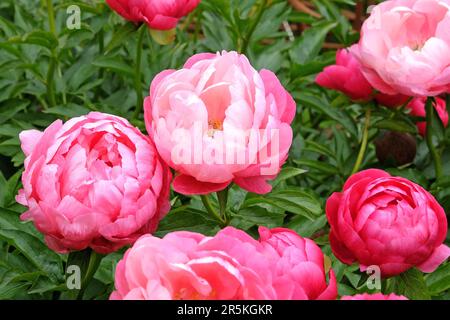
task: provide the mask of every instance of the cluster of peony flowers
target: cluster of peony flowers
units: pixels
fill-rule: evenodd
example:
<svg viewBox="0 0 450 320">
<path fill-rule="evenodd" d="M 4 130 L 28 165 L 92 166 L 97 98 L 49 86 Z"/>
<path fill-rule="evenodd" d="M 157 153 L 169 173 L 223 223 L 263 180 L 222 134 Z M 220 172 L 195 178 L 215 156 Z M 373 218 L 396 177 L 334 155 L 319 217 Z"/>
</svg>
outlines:
<svg viewBox="0 0 450 320">
<path fill-rule="evenodd" d="M 29 208 L 20 218 L 33 221 L 50 248 L 61 253 L 91 248 L 102 255 L 132 244 L 116 268 L 114 299 L 337 299 L 336 274 L 326 265 L 324 254 L 314 241 L 301 237 L 292 230 L 259 228 L 260 240 L 255 240 L 244 232 L 231 227 L 225 228 L 212 237 L 190 232 L 171 232 L 161 239 L 151 235 L 170 208 L 170 184 L 179 194 L 202 195 L 223 190 L 233 183 L 248 191 L 265 195 L 272 190 L 267 181 L 276 177 L 287 158 L 293 136 L 291 124 L 296 113 L 296 103 L 274 74 L 267 70 L 256 71 L 244 55 L 225 51 L 215 54 L 204 53 L 192 56 L 180 70 L 167 70 L 154 77 L 144 108 L 148 137 L 121 117 L 96 112 L 64 122 L 57 120 L 44 131 L 30 130 L 21 133 L 20 138 L 26 158 L 22 177 L 23 187 L 16 200 Z M 425 96 L 435 96 L 450 91 L 450 39 L 447 32 L 450 25 L 449 0 L 393 0 L 378 5 L 364 25 L 360 43 L 349 50 L 338 50 L 336 65 L 328 67 L 316 79 L 320 85 L 342 91 L 354 100 L 367 101 L 374 99 L 387 106 L 396 107 L 415 97 L 408 105 L 414 116 L 425 116 Z M 327 200 L 326 213 L 331 229 L 329 238 L 332 251 L 339 260 L 347 264 L 358 262 L 362 271 L 374 264 L 380 268 L 383 277 L 395 276 L 413 267 L 430 273 L 450 256 L 450 248 L 443 244 L 447 231 L 446 213 L 433 196 L 415 183 L 379 170 L 367 170 L 351 176 L 341 191 L 335 193 Z M 111 7 L 128 20 L 147 23 L 151 28 L 172 29 L 179 19 L 198 6 L 199 0 L 172 1 L 106 0 Z M 344 296 L 341 300 L 406 300 L 402 295 L 362 294 L 354 296 Z M 449 123 L 444 101 L 437 97 L 435 106 L 444 124 Z M 418 123 L 421 134 L 425 134 L 425 123 Z M 209 157 L 195 158 L 204 149 Z M 176 173 L 173 182 L 170 168 Z"/>
<path fill-rule="evenodd" d="M 335 299 L 337 295 L 337 286 L 333 270 L 324 271 L 324 257 L 319 247 L 311 240 L 300 237 L 291 230 L 279 228 L 271 230 L 259 227 L 260 241 L 255 240 L 244 232 L 228 226 L 213 237 L 206 237 L 198 233 L 184 232 L 176 232 L 168 234 L 162 239 L 148 235 L 139 239 L 133 247 L 126 252 L 124 259 L 120 261 L 116 269 L 116 291 L 112 293 L 111 299 L 176 299 L 187 300 L 198 299 L 243 300 L 274 300 L 281 299 L 298 300 Z M 329 279 L 327 283 L 327 272 Z"/>
<path fill-rule="evenodd" d="M 321 86 L 343 92 L 353 100 L 366 102 L 374 99 L 382 105 L 393 108 L 406 104 L 412 98 L 406 106 L 412 116 L 425 117 L 425 98 L 429 96 L 436 96 L 436 102 L 434 106 L 444 126 L 448 125 L 448 113 L 445 107 L 445 102 L 439 95 L 450 92 L 450 38 L 448 30 L 450 29 L 450 0 L 390 0 L 373 7 L 371 14 L 362 26 L 360 42 L 347 49 L 338 50 L 336 56 L 336 65 L 327 67 L 316 77 L 316 82 Z M 426 124 L 420 121 L 417 125 L 420 134 L 425 136 Z"/>
</svg>

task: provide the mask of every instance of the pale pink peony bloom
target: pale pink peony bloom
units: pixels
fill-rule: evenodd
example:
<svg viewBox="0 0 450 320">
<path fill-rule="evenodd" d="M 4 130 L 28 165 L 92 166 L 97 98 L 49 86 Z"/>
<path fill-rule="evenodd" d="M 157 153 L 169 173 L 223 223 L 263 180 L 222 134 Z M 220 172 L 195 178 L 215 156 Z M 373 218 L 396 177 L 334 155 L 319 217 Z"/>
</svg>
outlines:
<svg viewBox="0 0 450 320">
<path fill-rule="evenodd" d="M 350 177 L 345 184 L 342 192 L 335 193 L 327 200 L 326 211 L 327 217 L 331 227 L 330 236 L 330 245 L 335 256 L 344 263 L 351 264 L 356 261 L 360 264 L 360 268 L 364 272 L 368 266 L 378 266 L 383 277 L 395 276 L 413 267 L 417 267 L 424 272 L 432 272 L 450 256 L 450 248 L 443 243 L 446 237 L 447 229 L 447 219 L 443 209 L 431 194 L 418 185 L 404 178 L 391 176 L 382 170 L 369 169 L 358 173 Z"/>
<path fill-rule="evenodd" d="M 179 19 L 187 15 L 197 7 L 201 0 L 121 0 L 106 0 L 107 4 L 115 11 L 124 18 L 130 21 L 138 23 L 140 22 L 145 23 L 152 29 L 163 30 L 167 30 L 175 28 Z"/>
<path fill-rule="evenodd" d="M 339 300 L 407 300 L 409 299 L 404 296 L 393 294 L 386 295 L 379 293 L 371 294 L 365 293 L 361 294 L 357 294 L 352 296 L 344 296 Z"/>
<path fill-rule="evenodd" d="M 426 118 L 426 98 L 415 98 L 407 105 L 407 109 L 411 110 L 410 114 L 413 116 L 422 117 Z M 447 111 L 446 102 L 443 98 L 436 97 L 436 102 L 434 105 L 435 110 L 436 110 L 438 115 L 441 120 L 444 127 L 447 127 L 449 122 L 449 116 Z M 417 127 L 419 132 L 422 136 L 426 136 L 426 125 L 427 127 L 426 121 L 422 121 L 417 123 Z"/>
<path fill-rule="evenodd" d="M 181 70 L 166 70 L 155 77 L 151 85 L 150 94 L 145 101 L 145 118 L 147 129 L 154 140 L 160 154 L 169 166 L 177 171 L 173 186 L 176 191 L 185 194 L 206 194 L 224 189 L 232 182 L 249 191 L 261 194 L 270 192 L 271 187 L 266 181 L 274 178 L 287 158 L 293 135 L 290 125 L 296 112 L 296 103 L 271 71 L 266 70 L 256 71 L 244 55 L 224 51 L 216 54 L 203 53 L 191 57 Z"/>
<path fill-rule="evenodd" d="M 94 112 L 84 116 L 71 119 L 64 124 L 58 119 L 43 132 L 35 130 L 23 131 L 20 135 L 23 150 L 26 156 L 24 172 L 22 176 L 23 188 L 15 199 L 29 209 L 20 218 L 24 220 L 32 220 L 39 231 L 44 234 L 47 245 L 56 252 L 65 253 L 72 250 L 81 250 L 89 247 L 100 253 L 109 253 L 135 241 L 140 235 L 155 231 L 159 221 L 169 210 L 169 190 L 171 176 L 168 167 L 162 163 L 152 141 L 124 119 L 115 116 Z"/>
<path fill-rule="evenodd" d="M 319 247 L 311 240 L 302 238 L 289 229 L 274 229 L 260 228 L 261 239 L 257 241 L 244 232 L 228 226 L 213 237 L 206 237 L 198 233 L 184 232 L 174 232 L 167 235 L 162 239 L 147 235 L 140 238 L 117 265 L 115 279 L 116 290 L 109 299 L 158 300 L 187 299 L 231 300 L 320 299 L 336 299 L 337 293 L 336 281 L 333 270 L 328 272 L 328 285 L 324 268 L 324 257 Z"/>
<path fill-rule="evenodd" d="M 395 94 L 399 93 L 409 96 L 434 96 L 450 91 L 450 0 L 394 0 L 383 2 L 373 8 L 370 17 L 363 23 L 360 41 L 357 46 L 352 47 L 352 51 L 361 63 L 364 75 L 374 88 L 386 94 Z"/>
</svg>

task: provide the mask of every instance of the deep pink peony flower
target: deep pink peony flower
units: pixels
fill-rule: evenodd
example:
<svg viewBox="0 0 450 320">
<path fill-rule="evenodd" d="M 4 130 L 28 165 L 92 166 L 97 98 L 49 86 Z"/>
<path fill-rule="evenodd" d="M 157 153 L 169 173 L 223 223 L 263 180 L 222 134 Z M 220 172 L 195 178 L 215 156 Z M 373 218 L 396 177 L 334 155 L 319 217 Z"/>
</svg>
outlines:
<svg viewBox="0 0 450 320">
<path fill-rule="evenodd" d="M 274 74 L 267 70 L 256 71 L 250 64 L 246 57 L 235 52 L 224 52 L 215 54 L 199 54 L 190 58 L 181 70 L 167 70 L 156 76 L 151 85 L 150 96 L 145 99 L 145 119 L 148 132 L 153 137 L 159 152 L 164 160 L 179 173 L 174 180 L 173 186 L 176 191 L 185 194 L 206 194 L 224 189 L 232 182 L 249 191 L 262 194 L 270 192 L 271 187 L 266 181 L 275 177 L 286 159 L 292 142 L 292 130 L 290 126 L 296 111 L 296 104 Z"/>
<path fill-rule="evenodd" d="M 23 188 L 17 197 L 18 202 L 29 208 L 21 217 L 24 220 L 32 220 L 38 230 L 44 234 L 47 245 L 57 252 L 63 253 L 73 250 L 81 250 L 89 247 L 100 253 L 109 253 L 135 241 L 140 236 L 155 230 L 159 221 L 169 210 L 169 201 L 170 171 L 161 161 L 151 140 L 129 124 L 125 119 L 110 115 L 94 112 L 89 115 L 71 119 L 64 124 L 58 119 L 43 132 L 35 130 L 24 131 L 20 135 L 23 150 L 26 156 L 24 172 L 22 176 Z"/>
<path fill-rule="evenodd" d="M 160 30 L 167 30 L 175 28 L 179 19 L 187 15 L 197 7 L 201 0 L 130 0 L 106 0 L 106 3 L 115 11 L 124 18 L 133 22 L 142 22 L 147 24 L 150 28 Z"/>
<path fill-rule="evenodd" d="M 321 86 L 330 89 L 341 91 L 353 100 L 360 101 L 370 101 L 373 96 L 373 89 L 369 82 L 364 77 L 361 71 L 361 66 L 359 62 L 348 49 L 342 49 L 337 51 L 336 56 L 336 64 L 327 67 L 320 73 L 316 76 L 316 83 Z"/>
<path fill-rule="evenodd" d="M 360 43 L 356 46 L 352 47 L 352 51 L 363 66 L 362 70 L 366 78 L 375 89 L 387 94 L 395 94 L 399 93 L 409 96 L 434 96 L 450 91 L 450 32 L 450 0 L 394 0 L 383 2 L 373 8 L 370 16 L 362 26 Z"/>
<path fill-rule="evenodd" d="M 393 94 L 375 93 L 374 89 L 371 85 L 365 78 L 361 70 L 362 67 L 360 63 L 353 55 L 350 48 L 338 50 L 336 54 L 336 64 L 327 67 L 320 73 L 316 76 L 316 83 L 323 87 L 340 91 L 347 95 L 351 99 L 357 101 L 367 102 L 373 99 L 376 99 L 378 103 L 391 108 L 399 106 L 407 102 L 409 97 L 399 94 Z"/>
<path fill-rule="evenodd" d="M 399 274 L 413 267 L 417 267 L 424 272 L 432 272 L 444 261 L 450 256 L 450 248 L 443 244 L 447 231 L 447 219 L 443 209 L 431 194 L 418 185 L 404 178 L 391 176 L 382 170 L 371 169 L 357 173 L 349 178 L 345 184 L 342 192 L 333 194 L 327 201 L 326 210 L 327 217 L 331 227 L 330 236 L 330 243 L 333 252 L 338 259 L 347 264 L 358 261 L 363 272 L 368 266 L 375 265 L 379 267 L 383 276 L 387 277 Z"/>
<path fill-rule="evenodd" d="M 290 230 L 281 228 L 272 230 L 260 227 L 261 241 L 255 240 L 244 232 L 228 226 L 213 237 L 206 237 L 198 233 L 184 232 L 169 233 L 162 239 L 147 235 L 140 238 L 117 265 L 115 279 L 116 290 L 111 295 L 110 299 L 146 299 L 151 300 L 160 299 L 164 300 L 179 299 L 237 299 L 241 300 L 260 299 L 335 299 L 337 295 L 336 281 L 333 270 L 329 271 L 328 285 L 324 268 L 324 257 L 319 247 L 311 240 L 302 238 Z"/>
<path fill-rule="evenodd" d="M 414 98 L 406 107 L 411 110 L 411 115 L 419 117 L 426 117 L 426 98 Z M 434 105 L 436 111 L 444 126 L 447 127 L 449 122 L 449 117 L 446 106 L 446 102 L 443 98 L 436 97 L 436 102 Z M 426 125 L 427 127 L 426 121 L 422 121 L 417 123 L 417 127 L 419 132 L 422 136 L 426 136 Z"/>
<path fill-rule="evenodd" d="M 384 295 L 380 293 L 373 294 L 369 294 L 365 293 L 363 294 L 359 294 L 351 296 L 344 296 L 339 300 L 408 300 L 408 298 L 394 294 Z"/>
</svg>

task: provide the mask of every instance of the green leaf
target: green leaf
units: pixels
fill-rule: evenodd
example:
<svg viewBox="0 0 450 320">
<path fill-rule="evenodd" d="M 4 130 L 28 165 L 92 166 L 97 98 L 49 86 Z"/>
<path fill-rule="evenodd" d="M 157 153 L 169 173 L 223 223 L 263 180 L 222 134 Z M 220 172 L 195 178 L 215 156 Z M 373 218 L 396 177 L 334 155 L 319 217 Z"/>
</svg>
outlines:
<svg viewBox="0 0 450 320">
<path fill-rule="evenodd" d="M 355 137 L 358 137 L 358 131 L 356 127 L 355 122 L 347 113 L 331 106 L 328 101 L 320 97 L 315 96 L 309 93 L 303 93 L 299 94 L 294 94 L 295 99 L 299 102 L 320 112 L 325 114 L 329 117 L 342 125 L 351 134 Z"/>
<path fill-rule="evenodd" d="M 263 203 L 267 203 L 283 210 L 294 214 L 301 215 L 311 220 L 313 220 L 322 213 L 321 205 L 317 199 L 308 193 L 298 188 L 291 188 L 280 191 L 276 191 L 264 196 L 256 196 L 246 200 L 244 204 L 245 207 L 254 206 Z"/>
<path fill-rule="evenodd" d="M 290 221 L 286 225 L 286 227 L 295 231 L 300 235 L 304 237 L 310 238 L 315 233 L 324 227 L 327 223 L 327 219 L 325 215 L 320 216 L 320 217 L 313 220 L 308 219 L 303 216 L 296 216 Z"/>
<path fill-rule="evenodd" d="M 322 47 L 324 41 L 327 35 L 331 30 L 337 26 L 337 22 L 322 22 L 304 31 L 301 37 L 297 39 L 290 53 L 293 61 L 299 64 L 304 64 L 313 60 L 319 53 Z"/>
<path fill-rule="evenodd" d="M 55 253 L 49 249 L 37 238 L 25 232 L 17 230 L 8 230 L 0 229 L 0 238 L 6 241 L 18 250 L 40 271 L 44 272 L 51 279 L 56 282 L 62 281 L 62 265 L 60 257 Z"/>
<path fill-rule="evenodd" d="M 217 223 L 217 221 L 210 217 L 209 217 L 208 213 L 192 208 L 181 207 L 173 210 L 160 222 L 158 229 L 155 235 L 159 237 L 163 237 L 165 235 L 170 232 L 179 231 L 189 231 L 201 233 L 205 235 L 214 235 L 220 229 Z"/>
<path fill-rule="evenodd" d="M 325 162 L 313 160 L 303 159 L 299 159 L 301 160 L 294 160 L 295 163 L 300 166 L 304 166 L 315 169 L 323 173 L 332 175 L 339 174 L 339 169 L 334 166 Z"/>
<path fill-rule="evenodd" d="M 411 122 L 402 121 L 398 119 L 384 119 L 375 123 L 374 126 L 375 127 L 379 129 L 391 130 L 392 131 L 403 132 L 415 134 L 417 133 L 417 128 L 415 124 Z"/>
<path fill-rule="evenodd" d="M 58 41 L 55 36 L 51 33 L 46 31 L 38 30 L 39 31 L 34 31 L 24 35 L 21 37 L 13 37 L 8 40 L 8 42 L 13 43 L 32 44 L 40 46 L 51 50 L 55 49 L 58 45 Z"/>
<path fill-rule="evenodd" d="M 105 49 L 105 53 L 107 54 L 116 48 L 123 44 L 123 42 L 135 32 L 136 32 L 136 28 L 134 24 L 130 23 L 126 23 L 118 28 L 114 33 L 112 38 L 108 44 Z"/>
<path fill-rule="evenodd" d="M 247 230 L 254 226 L 264 226 L 270 228 L 281 226 L 283 222 L 285 215 L 278 213 L 270 212 L 266 209 L 255 205 L 255 206 L 248 207 L 241 210 L 236 214 L 234 214 L 231 221 L 231 225 L 235 227 L 240 229 Z"/>
<path fill-rule="evenodd" d="M 105 56 L 104 57 L 100 56 L 93 61 L 92 64 L 93 65 L 97 67 L 102 68 L 109 69 L 124 75 L 133 77 L 132 76 L 134 75 L 134 71 L 132 67 L 128 64 L 124 62 L 122 58 L 118 56 L 113 57 Z"/>
<path fill-rule="evenodd" d="M 450 262 L 440 266 L 437 270 L 430 274 L 426 276 L 426 283 L 428 287 L 429 291 L 432 296 L 435 296 L 449 289 L 450 289 Z"/>
<path fill-rule="evenodd" d="M 387 293 L 394 293 L 398 295 L 403 295 L 407 297 L 412 300 L 428 300 L 431 298 L 425 281 L 422 273 L 418 269 L 413 268 L 399 275 L 388 280 L 388 284 L 386 289 Z"/>
<path fill-rule="evenodd" d="M 299 175 L 306 173 L 308 171 L 303 169 L 291 167 L 284 167 L 280 172 L 277 177 L 276 179 L 271 182 L 272 186 L 275 187 L 280 183 L 291 178 L 293 178 Z"/>
</svg>

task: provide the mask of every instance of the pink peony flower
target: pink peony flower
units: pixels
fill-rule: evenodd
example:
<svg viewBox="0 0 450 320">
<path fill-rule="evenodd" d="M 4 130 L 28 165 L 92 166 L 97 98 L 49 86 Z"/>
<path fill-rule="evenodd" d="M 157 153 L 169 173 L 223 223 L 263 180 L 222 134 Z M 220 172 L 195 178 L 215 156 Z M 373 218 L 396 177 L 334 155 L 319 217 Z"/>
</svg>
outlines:
<svg viewBox="0 0 450 320">
<path fill-rule="evenodd" d="M 262 194 L 270 192 L 271 187 L 266 181 L 275 177 L 286 159 L 292 142 L 292 130 L 290 126 L 296 111 L 296 104 L 274 74 L 268 70 L 256 71 L 250 64 L 246 57 L 235 52 L 224 52 L 215 54 L 199 54 L 190 58 L 181 70 L 167 70 L 156 76 L 151 85 L 150 96 L 145 99 L 145 117 L 147 130 L 154 139 L 159 152 L 168 165 L 178 172 L 172 185 L 177 192 L 185 194 L 206 194 L 224 189 L 232 182 L 249 191 Z"/>
<path fill-rule="evenodd" d="M 167 30 L 175 28 L 179 19 L 187 15 L 197 7 L 201 0 L 130 0 L 106 0 L 106 3 L 115 11 L 124 18 L 130 21 L 138 23 L 141 22 L 146 23 L 150 28 L 160 30 Z"/>
<path fill-rule="evenodd" d="M 373 89 L 369 82 L 364 77 L 361 71 L 361 66 L 359 62 L 348 49 L 342 49 L 337 51 L 336 56 L 336 64 L 327 67 L 320 73 L 316 76 L 316 83 L 321 86 L 330 89 L 341 91 L 355 101 L 369 101 L 372 99 Z"/>
<path fill-rule="evenodd" d="M 410 98 L 410 97 L 399 94 L 392 95 L 380 93 L 379 93 L 375 95 L 375 100 L 380 104 L 389 108 L 395 108 L 403 105 L 407 103 Z"/>
<path fill-rule="evenodd" d="M 362 67 L 360 63 L 351 52 L 352 48 L 338 50 L 336 54 L 336 64 L 326 67 L 316 78 L 316 83 L 323 87 L 340 91 L 347 95 L 351 100 L 366 102 L 375 99 L 382 105 L 393 108 L 401 105 L 407 102 L 409 97 L 399 94 L 389 95 L 391 94 L 375 93 L 374 89 L 371 85 L 365 78 L 361 70 Z"/>
<path fill-rule="evenodd" d="M 363 23 L 360 42 L 357 46 L 352 47 L 352 51 L 361 63 L 364 75 L 374 88 L 386 94 L 395 94 L 399 93 L 409 96 L 434 96 L 450 91 L 450 32 L 450 0 L 394 0 L 383 2 L 373 8 L 370 17 Z"/>
<path fill-rule="evenodd" d="M 169 199 L 170 171 L 160 160 L 152 141 L 124 119 L 110 115 L 94 112 L 89 115 L 71 119 L 64 124 L 58 119 L 43 132 L 35 130 L 23 131 L 20 135 L 23 150 L 26 156 L 24 172 L 22 176 L 23 188 L 15 199 L 29 209 L 21 216 L 21 220 L 32 220 L 38 230 L 44 234 L 47 245 L 57 252 L 63 253 L 73 250 L 81 250 L 89 247 L 100 253 L 109 253 L 135 241 L 140 236 L 155 230 L 159 221 L 169 210 Z"/>
<path fill-rule="evenodd" d="M 332 270 L 329 271 L 328 285 L 324 268 L 324 257 L 319 247 L 311 240 L 302 238 L 288 229 L 273 229 L 260 228 L 261 238 L 258 242 L 244 232 L 228 226 L 213 237 L 206 237 L 200 234 L 188 232 L 171 232 L 162 239 L 147 235 L 140 238 L 117 265 L 115 279 L 116 290 L 109 299 L 146 299 L 150 300 L 193 299 L 212 299 L 216 300 L 229 299 L 249 300 L 254 299 L 335 299 L 337 295 L 336 279 Z"/>
<path fill-rule="evenodd" d="M 426 102 L 426 98 L 414 98 L 406 107 L 411 110 L 410 114 L 413 116 L 422 117 L 426 117 L 426 108 L 425 106 Z M 436 111 L 444 126 L 444 127 L 448 127 L 449 117 L 446 106 L 446 101 L 441 98 L 436 97 L 436 102 L 434 105 Z M 426 136 L 426 121 L 422 121 L 417 123 L 417 127 L 419 132 L 422 136 Z"/>
<path fill-rule="evenodd" d="M 447 231 L 447 219 L 443 209 L 431 194 L 418 185 L 404 178 L 391 176 L 382 170 L 371 169 L 357 173 L 349 178 L 345 184 L 342 192 L 333 194 L 327 201 L 326 210 L 327 217 L 331 227 L 330 236 L 330 245 L 335 256 L 344 263 L 349 264 L 358 261 L 363 272 L 371 265 L 380 267 L 382 276 L 387 277 L 397 275 L 413 267 L 417 267 L 424 272 L 432 272 L 450 256 L 450 248 L 443 244 Z"/>
<path fill-rule="evenodd" d="M 384 295 L 380 293 L 372 294 L 362 293 L 364 294 L 359 294 L 351 296 L 344 296 L 339 300 L 408 300 L 408 298 L 394 294 Z"/>
</svg>

